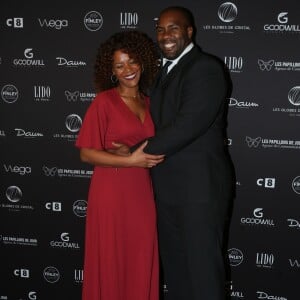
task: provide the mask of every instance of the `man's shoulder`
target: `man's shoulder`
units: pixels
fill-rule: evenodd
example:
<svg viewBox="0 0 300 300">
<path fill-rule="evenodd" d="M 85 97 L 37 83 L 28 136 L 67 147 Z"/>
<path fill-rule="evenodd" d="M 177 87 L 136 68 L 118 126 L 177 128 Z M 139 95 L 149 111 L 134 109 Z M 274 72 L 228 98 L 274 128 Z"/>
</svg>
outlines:
<svg viewBox="0 0 300 300">
<path fill-rule="evenodd" d="M 224 63 L 221 59 L 214 55 L 203 51 L 199 48 L 195 47 L 186 61 L 186 65 L 185 63 L 187 69 L 194 70 L 198 68 L 206 68 L 206 67 L 219 69 L 223 69 L 224 67 Z"/>
</svg>

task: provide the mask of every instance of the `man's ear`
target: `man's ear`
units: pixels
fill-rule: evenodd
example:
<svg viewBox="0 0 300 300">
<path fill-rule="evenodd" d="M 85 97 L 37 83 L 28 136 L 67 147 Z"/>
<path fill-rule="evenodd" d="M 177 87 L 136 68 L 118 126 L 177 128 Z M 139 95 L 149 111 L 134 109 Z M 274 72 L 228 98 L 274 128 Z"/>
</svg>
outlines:
<svg viewBox="0 0 300 300">
<path fill-rule="evenodd" d="M 193 33 L 193 27 L 191 26 L 190 25 L 187 29 L 188 36 L 191 40 L 192 39 Z"/>
</svg>

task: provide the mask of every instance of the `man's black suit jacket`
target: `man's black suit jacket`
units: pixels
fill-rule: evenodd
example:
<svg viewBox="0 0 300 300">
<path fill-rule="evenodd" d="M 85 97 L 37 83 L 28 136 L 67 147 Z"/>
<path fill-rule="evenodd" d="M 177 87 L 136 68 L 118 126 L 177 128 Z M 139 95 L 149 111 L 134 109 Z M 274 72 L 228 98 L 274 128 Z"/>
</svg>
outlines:
<svg viewBox="0 0 300 300">
<path fill-rule="evenodd" d="M 162 83 L 158 77 L 150 96 L 150 108 L 155 127 L 155 136 L 150 139 L 144 151 L 153 154 L 166 154 L 166 160 L 151 170 L 156 200 L 178 205 L 185 205 L 189 203 L 200 203 L 215 202 L 220 209 L 220 201 L 226 202 L 229 197 L 232 186 L 232 173 L 230 161 L 226 151 L 225 131 L 226 121 L 225 117 L 226 105 L 226 98 L 228 90 L 228 83 L 223 66 L 217 59 L 202 52 L 198 47 L 194 46 L 191 51 L 182 57 L 178 63 L 169 73 Z M 229 203 L 223 203 L 225 208 Z M 226 212 L 221 208 L 222 214 Z"/>
</svg>

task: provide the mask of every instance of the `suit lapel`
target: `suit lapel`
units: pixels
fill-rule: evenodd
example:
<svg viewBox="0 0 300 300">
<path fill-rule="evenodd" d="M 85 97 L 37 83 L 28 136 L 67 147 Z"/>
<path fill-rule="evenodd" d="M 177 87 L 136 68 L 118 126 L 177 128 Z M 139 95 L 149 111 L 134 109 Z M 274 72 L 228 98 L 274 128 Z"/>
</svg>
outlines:
<svg viewBox="0 0 300 300">
<path fill-rule="evenodd" d="M 181 58 L 177 64 L 176 64 L 166 76 L 164 80 L 161 83 L 160 81 L 161 86 L 165 87 L 178 73 L 185 65 L 196 58 L 199 53 L 201 53 L 197 47 L 198 46 L 194 46 L 191 50 L 190 52 L 189 52 Z"/>
<path fill-rule="evenodd" d="M 161 73 L 159 72 L 157 76 L 150 94 L 150 101 L 151 99 L 150 109 L 153 120 L 156 125 L 160 124 L 161 118 L 161 110 L 164 102 L 168 100 L 164 96 L 164 92 L 172 81 L 184 67 L 187 63 L 195 61 L 199 57 L 199 53 L 201 53 L 195 45 L 194 48 L 180 59 L 180 60 L 171 70 L 167 75 L 163 81 L 161 81 Z"/>
</svg>

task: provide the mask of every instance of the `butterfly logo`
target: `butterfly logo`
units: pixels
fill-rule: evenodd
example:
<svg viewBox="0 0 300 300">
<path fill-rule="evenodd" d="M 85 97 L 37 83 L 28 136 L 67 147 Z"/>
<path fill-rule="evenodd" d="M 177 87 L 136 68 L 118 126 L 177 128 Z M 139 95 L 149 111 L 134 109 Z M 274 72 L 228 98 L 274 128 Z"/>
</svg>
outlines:
<svg viewBox="0 0 300 300">
<path fill-rule="evenodd" d="M 260 59 L 258 59 L 258 63 L 260 70 L 265 71 L 265 70 L 270 71 L 274 63 L 274 60 L 264 61 Z"/>
<path fill-rule="evenodd" d="M 260 143 L 262 138 L 260 138 L 262 137 L 252 138 L 248 136 L 246 136 L 246 141 L 248 145 L 248 147 L 253 148 L 251 147 L 257 148 L 259 144 Z"/>
<path fill-rule="evenodd" d="M 55 176 L 56 170 L 57 172 L 57 167 L 49 168 L 45 166 L 43 166 L 43 170 L 46 176 Z"/>
<path fill-rule="evenodd" d="M 73 92 L 73 93 L 69 91 L 65 91 L 65 96 L 66 96 L 68 101 L 77 101 L 77 99 L 79 95 L 79 91 L 77 91 Z"/>
</svg>

